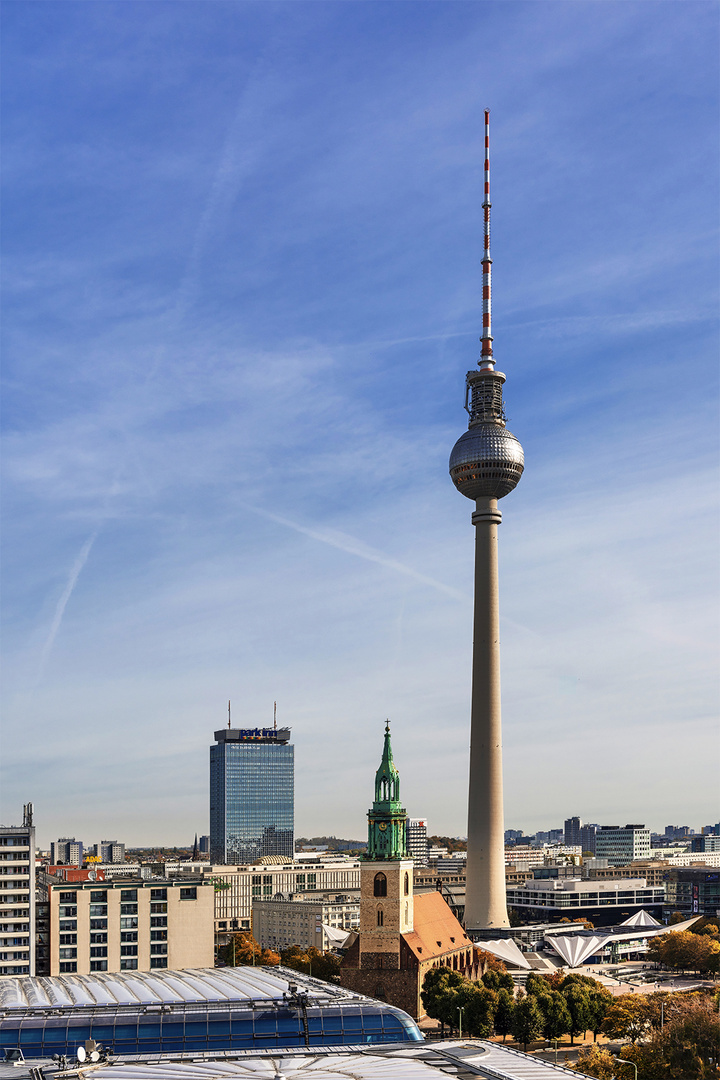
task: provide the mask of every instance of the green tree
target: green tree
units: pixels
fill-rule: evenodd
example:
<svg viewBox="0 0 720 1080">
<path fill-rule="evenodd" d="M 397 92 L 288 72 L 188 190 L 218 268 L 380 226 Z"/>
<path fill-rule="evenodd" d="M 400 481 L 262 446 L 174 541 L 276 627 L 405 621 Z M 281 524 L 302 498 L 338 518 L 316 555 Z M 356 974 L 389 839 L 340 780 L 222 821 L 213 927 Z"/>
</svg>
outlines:
<svg viewBox="0 0 720 1080">
<path fill-rule="evenodd" d="M 439 967 L 430 970 L 425 976 L 421 993 L 421 998 L 425 1011 L 430 1018 L 437 1019 L 441 1024 L 441 1035 L 446 1024 L 452 1029 L 458 1026 L 458 1020 L 456 999 L 458 991 L 466 981 L 460 974 L 445 967 Z"/>
<path fill-rule="evenodd" d="M 489 989 L 496 991 L 496 992 L 503 988 L 513 994 L 514 988 L 514 982 L 512 976 L 508 971 L 499 971 L 492 969 L 488 969 L 481 977 L 482 983 Z"/>
<path fill-rule="evenodd" d="M 593 1032 L 594 1041 L 597 1041 L 597 1035 L 602 1030 L 602 1026 L 607 1012 L 614 1000 L 613 996 L 607 988 L 596 982 L 595 986 L 588 987 L 589 1011 L 589 1018 L 588 1029 Z"/>
<path fill-rule="evenodd" d="M 570 1031 L 572 1022 L 564 994 L 558 991 L 551 992 L 536 999 L 541 1011 L 543 1020 L 542 1025 L 543 1037 L 548 1040 L 558 1039 Z"/>
<path fill-rule="evenodd" d="M 569 1030 L 571 1037 L 571 1046 L 576 1035 L 584 1034 L 589 1028 L 591 1018 L 589 993 L 587 987 L 578 983 L 573 983 L 562 991 L 570 1017 L 570 1025 Z"/>
<path fill-rule="evenodd" d="M 526 1051 L 528 1043 L 538 1038 L 542 1032 L 543 1017 L 535 998 L 531 996 L 526 996 L 517 1002 L 514 1010 L 512 1032 L 514 1039 L 522 1043 Z"/>
<path fill-rule="evenodd" d="M 513 1019 L 515 1004 L 513 996 L 509 990 L 502 988 L 497 992 L 497 1001 L 494 1022 L 494 1028 L 497 1035 L 502 1035 L 504 1043 L 506 1038 L 507 1034 L 511 1033 L 513 1025 Z"/>
<path fill-rule="evenodd" d="M 483 986 L 467 982 L 465 987 L 458 991 L 458 1004 L 464 1005 L 465 1010 L 464 1014 L 468 1035 L 478 1038 L 486 1038 L 490 1036 L 493 1030 L 498 996 L 496 992 Z"/>
</svg>

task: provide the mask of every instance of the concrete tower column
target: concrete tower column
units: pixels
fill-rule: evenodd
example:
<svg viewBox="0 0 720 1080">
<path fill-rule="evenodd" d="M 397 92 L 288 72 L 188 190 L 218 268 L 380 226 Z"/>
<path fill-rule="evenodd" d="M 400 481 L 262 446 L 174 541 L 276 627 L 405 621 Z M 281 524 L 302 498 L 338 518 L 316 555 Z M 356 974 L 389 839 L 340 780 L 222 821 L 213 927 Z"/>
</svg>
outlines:
<svg viewBox="0 0 720 1080">
<path fill-rule="evenodd" d="M 505 883 L 501 711 L 497 526 L 502 518 L 495 498 L 478 497 L 472 520 L 476 530 L 473 658 L 472 675 L 470 771 L 468 806 L 468 848 L 466 882 L 465 926 L 470 929 L 509 927 Z"/>
</svg>

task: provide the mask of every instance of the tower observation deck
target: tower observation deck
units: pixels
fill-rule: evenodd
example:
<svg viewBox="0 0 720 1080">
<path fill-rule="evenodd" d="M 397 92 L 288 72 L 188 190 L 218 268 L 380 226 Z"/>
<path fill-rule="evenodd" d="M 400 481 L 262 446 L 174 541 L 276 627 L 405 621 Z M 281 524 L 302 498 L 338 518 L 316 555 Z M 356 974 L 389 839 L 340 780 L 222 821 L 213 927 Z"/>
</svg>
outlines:
<svg viewBox="0 0 720 1080">
<path fill-rule="evenodd" d="M 489 111 L 485 112 L 483 284 L 483 327 L 478 370 L 467 372 L 465 406 L 469 416 L 468 430 L 459 438 L 451 453 L 449 467 L 452 480 L 461 493 L 476 503 L 472 519 L 476 532 L 471 717 L 465 924 L 468 935 L 477 938 L 499 936 L 509 926 L 505 887 L 500 668 L 497 527 L 502 519 L 497 502 L 516 487 L 524 470 L 524 454 L 518 439 L 507 429 L 503 399 L 504 373 L 495 370 L 491 322 L 490 190 L 489 181 Z"/>
</svg>

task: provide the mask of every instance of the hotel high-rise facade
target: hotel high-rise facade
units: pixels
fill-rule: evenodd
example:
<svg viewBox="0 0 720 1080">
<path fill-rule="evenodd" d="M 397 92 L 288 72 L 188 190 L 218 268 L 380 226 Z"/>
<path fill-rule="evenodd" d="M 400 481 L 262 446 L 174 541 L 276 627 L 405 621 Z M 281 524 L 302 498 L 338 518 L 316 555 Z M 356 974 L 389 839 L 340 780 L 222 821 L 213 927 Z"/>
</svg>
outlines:
<svg viewBox="0 0 720 1080">
<path fill-rule="evenodd" d="M 210 860 L 218 864 L 235 864 L 252 863 L 263 856 L 280 855 L 292 858 L 294 851 L 294 748 L 290 743 L 290 728 L 222 729 L 214 733 L 215 743 L 210 749 Z"/>
</svg>

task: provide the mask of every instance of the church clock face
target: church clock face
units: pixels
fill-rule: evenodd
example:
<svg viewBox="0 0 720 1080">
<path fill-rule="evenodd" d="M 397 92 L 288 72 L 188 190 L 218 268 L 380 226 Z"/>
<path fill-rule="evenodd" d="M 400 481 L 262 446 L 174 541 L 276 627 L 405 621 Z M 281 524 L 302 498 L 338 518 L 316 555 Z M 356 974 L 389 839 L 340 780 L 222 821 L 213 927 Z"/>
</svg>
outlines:
<svg viewBox="0 0 720 1080">
<path fill-rule="evenodd" d="M 380 830 L 385 831 L 387 828 L 387 823 L 383 822 L 380 822 L 378 826 Z"/>
</svg>

